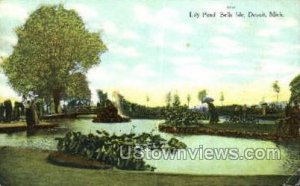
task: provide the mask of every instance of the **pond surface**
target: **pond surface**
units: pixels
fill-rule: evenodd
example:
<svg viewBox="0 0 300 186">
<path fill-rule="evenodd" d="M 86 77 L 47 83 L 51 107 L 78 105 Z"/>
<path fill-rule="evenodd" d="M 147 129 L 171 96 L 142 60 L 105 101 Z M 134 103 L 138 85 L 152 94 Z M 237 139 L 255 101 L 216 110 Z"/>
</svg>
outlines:
<svg viewBox="0 0 300 186">
<path fill-rule="evenodd" d="M 277 144 L 271 141 L 212 136 L 202 135 L 176 135 L 158 132 L 158 125 L 163 121 L 155 120 L 133 120 L 128 123 L 107 124 L 99 123 L 93 123 L 90 118 L 83 118 L 74 120 L 59 120 L 59 126 L 53 129 L 45 130 L 40 130 L 30 134 L 26 132 L 22 132 L 10 134 L 0 134 L 0 146 L 17 146 L 42 149 L 55 150 L 57 142 L 53 139 L 56 137 L 62 137 L 68 130 L 79 131 L 83 133 L 96 133 L 96 130 L 104 129 L 111 133 L 120 134 L 133 132 L 138 134 L 144 132 L 151 132 L 161 134 L 163 138 L 168 139 L 174 136 L 185 143 L 190 149 L 183 152 L 177 153 L 174 161 L 170 158 L 163 158 L 162 154 L 152 153 L 148 154 L 148 158 L 151 154 L 153 158 L 145 161 L 156 168 L 156 172 L 182 173 L 187 174 L 200 174 L 245 175 L 280 175 L 293 174 L 300 165 L 300 144 L 295 142 Z M 250 148 L 259 154 L 258 148 L 261 154 L 252 160 L 239 157 L 234 159 L 226 158 L 221 158 L 217 155 L 220 151 L 228 153 L 228 150 L 237 151 L 239 155 L 244 156 L 245 150 Z M 209 148 L 216 152 L 213 156 L 209 155 L 205 156 L 204 153 Z M 279 159 L 272 160 L 268 159 L 275 154 Z M 278 153 L 272 154 L 272 150 Z M 265 155 L 261 155 L 264 151 Z"/>
</svg>

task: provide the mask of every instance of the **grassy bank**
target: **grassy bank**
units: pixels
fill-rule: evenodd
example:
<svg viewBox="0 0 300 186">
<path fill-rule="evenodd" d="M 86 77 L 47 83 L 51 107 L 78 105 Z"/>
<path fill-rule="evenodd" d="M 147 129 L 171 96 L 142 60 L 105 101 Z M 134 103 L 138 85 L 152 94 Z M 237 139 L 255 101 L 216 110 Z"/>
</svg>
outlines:
<svg viewBox="0 0 300 186">
<path fill-rule="evenodd" d="M 53 165 L 47 162 L 48 151 L 36 150 L 11 147 L 0 147 L 0 184 L 5 185 L 19 186 L 51 185 L 70 185 L 74 186 L 79 185 L 103 185 L 116 186 L 120 185 L 124 186 L 129 185 L 133 186 L 138 185 L 148 186 L 169 185 L 281 185 L 287 180 L 289 176 L 277 176 L 273 175 L 257 176 L 231 176 L 209 175 L 202 176 L 196 175 L 168 174 L 161 174 L 150 172 L 122 171 L 123 170 L 95 170 L 72 168 Z"/>
</svg>

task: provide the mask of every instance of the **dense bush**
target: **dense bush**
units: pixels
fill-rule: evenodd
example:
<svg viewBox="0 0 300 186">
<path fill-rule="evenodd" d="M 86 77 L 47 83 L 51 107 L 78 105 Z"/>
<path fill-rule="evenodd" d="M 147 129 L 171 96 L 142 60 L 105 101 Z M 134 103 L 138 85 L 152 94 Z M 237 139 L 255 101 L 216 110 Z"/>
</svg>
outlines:
<svg viewBox="0 0 300 186">
<path fill-rule="evenodd" d="M 170 107 L 167 109 L 166 110 L 164 114 L 165 123 L 168 124 L 177 126 L 184 125 L 193 125 L 198 124 L 201 122 L 198 120 L 204 119 L 204 116 L 200 112 L 196 110 L 191 110 L 187 108 L 189 107 L 183 106 L 178 106 L 176 107 Z"/>
<path fill-rule="evenodd" d="M 24 115 L 24 108 L 23 104 L 19 102 L 15 102 L 13 107 L 11 100 L 5 100 L 4 103 L 0 103 L 0 122 L 4 122 L 19 121 L 21 115 Z"/>
<path fill-rule="evenodd" d="M 238 113 L 235 113 L 235 109 L 236 107 L 240 107 L 240 112 L 242 112 L 243 105 L 225 105 L 227 106 L 222 106 L 216 107 L 217 111 L 220 115 L 233 115 Z M 266 114 L 270 115 L 271 114 L 280 114 L 284 112 L 284 108 L 275 104 L 270 104 L 266 106 Z M 262 110 L 261 106 L 256 105 L 252 105 L 254 106 L 247 107 L 247 114 L 252 115 L 259 116 L 257 115 L 262 115 Z"/>
<path fill-rule="evenodd" d="M 85 135 L 78 132 L 69 132 L 62 138 L 56 138 L 58 141 L 57 147 L 59 151 L 62 151 L 66 153 L 71 154 L 81 155 L 90 159 L 96 160 L 115 166 L 120 169 L 137 170 L 154 170 L 154 167 L 149 167 L 151 166 L 145 164 L 144 160 L 142 158 L 138 158 L 136 149 L 145 150 L 147 149 L 152 150 L 156 149 L 163 150 L 167 150 L 171 153 L 178 149 L 182 149 L 187 148 L 185 144 L 174 138 L 173 138 L 168 141 L 164 139 L 159 135 L 155 135 L 147 133 L 143 133 L 140 135 L 132 134 L 125 134 L 118 136 L 114 134 L 112 135 L 105 131 L 97 131 L 98 135 L 91 134 Z"/>
<path fill-rule="evenodd" d="M 120 103 L 121 101 L 122 110 L 126 116 L 136 119 L 163 119 L 163 114 L 166 108 L 167 107 L 148 107 L 143 105 L 135 104 L 137 103 L 132 103 L 127 100 L 123 97 L 121 95 Z"/>
</svg>

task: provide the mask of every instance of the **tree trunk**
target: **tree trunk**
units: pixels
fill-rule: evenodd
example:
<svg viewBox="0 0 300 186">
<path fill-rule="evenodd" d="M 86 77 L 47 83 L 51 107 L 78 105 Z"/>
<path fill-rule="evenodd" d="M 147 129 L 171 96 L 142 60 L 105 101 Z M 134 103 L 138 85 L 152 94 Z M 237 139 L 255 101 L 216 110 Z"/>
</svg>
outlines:
<svg viewBox="0 0 300 186">
<path fill-rule="evenodd" d="M 54 90 L 53 91 L 53 98 L 55 109 L 55 113 L 59 113 L 59 108 L 61 95 L 61 91 L 58 89 Z"/>
<path fill-rule="evenodd" d="M 40 123 L 37 111 L 35 103 L 33 102 L 31 107 L 33 116 L 34 124 L 34 125 L 38 125 Z"/>
</svg>

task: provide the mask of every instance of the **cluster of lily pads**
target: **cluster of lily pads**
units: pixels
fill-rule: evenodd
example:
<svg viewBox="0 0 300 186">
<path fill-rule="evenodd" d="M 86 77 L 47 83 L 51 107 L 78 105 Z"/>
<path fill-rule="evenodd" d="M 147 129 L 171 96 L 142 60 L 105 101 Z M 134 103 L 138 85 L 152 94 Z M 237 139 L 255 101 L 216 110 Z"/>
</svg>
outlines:
<svg viewBox="0 0 300 186">
<path fill-rule="evenodd" d="M 161 150 L 167 150 L 171 153 L 176 152 L 176 149 L 185 149 L 186 145 L 182 142 L 175 138 L 171 138 L 170 140 L 166 140 L 157 134 L 155 135 L 151 133 L 144 133 L 137 135 L 133 133 L 120 135 L 110 134 L 106 130 L 100 131 L 97 130 L 97 135 L 91 133 L 87 135 L 77 132 L 70 131 L 62 138 L 55 138 L 58 142 L 57 147 L 59 151 L 70 154 L 79 155 L 111 165 L 116 167 L 120 169 L 133 170 L 148 170 L 152 171 L 156 168 L 146 165 L 145 161 L 136 153 L 141 153 L 142 150 L 152 150 L 156 149 Z"/>
<path fill-rule="evenodd" d="M 176 107 L 171 107 L 166 110 L 164 114 L 165 123 L 170 125 L 179 126 L 196 125 L 202 122 L 199 121 L 206 118 L 198 111 L 194 110 L 191 110 L 184 106 L 178 106 Z"/>
</svg>

